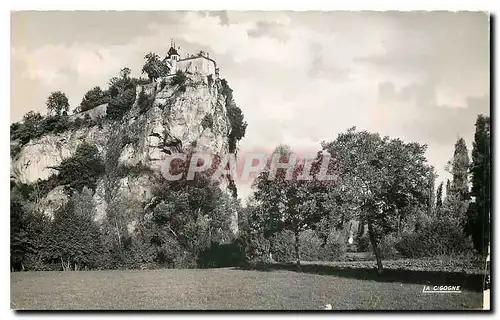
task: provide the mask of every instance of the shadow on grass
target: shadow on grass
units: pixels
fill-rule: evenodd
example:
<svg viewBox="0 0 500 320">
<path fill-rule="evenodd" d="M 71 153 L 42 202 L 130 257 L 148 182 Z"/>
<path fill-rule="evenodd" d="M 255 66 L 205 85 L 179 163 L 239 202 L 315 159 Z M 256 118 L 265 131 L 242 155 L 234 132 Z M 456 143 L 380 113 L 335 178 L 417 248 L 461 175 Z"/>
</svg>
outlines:
<svg viewBox="0 0 500 320">
<path fill-rule="evenodd" d="M 299 270 L 295 264 L 277 264 L 266 264 L 254 266 L 239 267 L 236 269 L 249 270 L 266 271 L 285 270 L 306 273 L 336 276 L 340 277 L 374 281 L 383 282 L 394 282 L 418 284 L 433 286 L 445 285 L 460 286 L 462 290 L 466 290 L 479 292 L 483 292 L 484 275 L 478 274 L 469 274 L 458 272 L 428 271 L 420 271 L 396 269 L 384 269 L 382 275 L 378 275 L 376 269 L 372 268 L 361 268 L 339 267 L 313 264 L 301 265 Z"/>
</svg>

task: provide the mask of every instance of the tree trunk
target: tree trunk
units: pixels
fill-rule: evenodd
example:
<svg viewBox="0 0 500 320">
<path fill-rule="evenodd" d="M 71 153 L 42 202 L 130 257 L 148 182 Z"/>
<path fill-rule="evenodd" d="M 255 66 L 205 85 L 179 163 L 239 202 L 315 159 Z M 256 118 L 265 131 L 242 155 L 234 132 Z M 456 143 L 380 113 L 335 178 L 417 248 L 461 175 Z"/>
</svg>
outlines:
<svg viewBox="0 0 500 320">
<path fill-rule="evenodd" d="M 295 234 L 295 245 L 296 263 L 298 268 L 300 269 L 300 235 L 299 231 L 296 231 Z"/>
<path fill-rule="evenodd" d="M 119 244 L 120 249 L 122 247 L 121 244 L 121 238 L 120 231 L 116 220 L 115 218 L 115 223 L 117 235 L 118 240 Z"/>
<path fill-rule="evenodd" d="M 377 263 L 377 271 L 379 275 L 383 273 L 383 267 L 381 259 L 381 254 L 377 244 L 377 241 L 374 232 L 372 223 L 369 219 L 368 224 L 368 230 L 370 242 L 372 246 L 373 251 L 375 255 Z"/>
</svg>

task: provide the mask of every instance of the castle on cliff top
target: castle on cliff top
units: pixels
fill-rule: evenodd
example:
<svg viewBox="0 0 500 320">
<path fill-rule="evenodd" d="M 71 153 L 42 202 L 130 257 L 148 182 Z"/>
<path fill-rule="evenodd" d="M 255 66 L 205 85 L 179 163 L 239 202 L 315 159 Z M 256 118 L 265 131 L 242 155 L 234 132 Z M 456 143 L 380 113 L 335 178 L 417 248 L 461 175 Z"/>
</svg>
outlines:
<svg viewBox="0 0 500 320">
<path fill-rule="evenodd" d="M 219 74 L 219 70 L 215 60 L 211 59 L 208 53 L 201 51 L 197 54 L 186 54 L 186 58 L 181 58 L 179 53 L 180 47 L 176 49 L 174 41 L 171 41 L 171 46 L 163 62 L 167 64 L 170 70 L 169 76 L 173 75 L 176 71 L 180 70 L 184 72 L 191 73 L 200 73 L 207 76 L 212 75 L 218 78 Z"/>
</svg>

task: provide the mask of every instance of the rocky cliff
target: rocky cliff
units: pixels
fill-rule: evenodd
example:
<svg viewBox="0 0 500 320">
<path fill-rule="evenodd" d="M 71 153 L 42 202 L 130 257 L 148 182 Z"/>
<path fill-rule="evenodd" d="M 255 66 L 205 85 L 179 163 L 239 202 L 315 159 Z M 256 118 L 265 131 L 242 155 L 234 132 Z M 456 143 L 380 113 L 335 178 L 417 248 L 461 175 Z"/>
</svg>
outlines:
<svg viewBox="0 0 500 320">
<path fill-rule="evenodd" d="M 95 125 L 87 126 L 58 133 L 49 133 L 31 140 L 22 146 L 11 162 L 11 173 L 22 183 L 33 183 L 40 180 L 45 180 L 58 171 L 54 169 L 65 159 L 72 156 L 84 141 L 97 147 L 106 167 L 110 169 L 126 166 L 139 166 L 144 169 L 137 174 L 120 177 L 112 181 L 105 175 L 99 179 L 93 198 L 96 211 L 95 221 L 102 220 L 106 214 L 110 199 L 125 199 L 146 205 L 151 201 L 155 181 L 152 176 L 160 174 L 160 169 L 167 155 L 178 152 L 197 151 L 209 151 L 213 153 L 225 153 L 229 152 L 228 137 L 231 126 L 227 113 L 226 98 L 220 80 L 198 74 L 188 74 L 184 84 L 171 85 L 171 78 L 161 79 L 149 84 L 135 86 L 136 99 L 132 106 L 121 119 L 109 119 L 106 115 L 110 106 L 106 103 L 93 109 L 70 116 L 69 121 L 86 118 L 96 120 Z M 57 186 L 47 193 L 40 202 L 41 210 L 48 216 L 68 201 L 63 186 Z M 133 223 L 133 216 L 128 223 Z"/>
</svg>

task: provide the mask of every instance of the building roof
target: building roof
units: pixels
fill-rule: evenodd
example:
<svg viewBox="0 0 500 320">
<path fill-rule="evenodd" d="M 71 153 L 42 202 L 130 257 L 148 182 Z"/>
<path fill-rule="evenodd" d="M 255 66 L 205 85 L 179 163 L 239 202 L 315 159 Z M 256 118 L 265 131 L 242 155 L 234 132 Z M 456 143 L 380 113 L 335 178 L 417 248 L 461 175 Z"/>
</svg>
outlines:
<svg viewBox="0 0 500 320">
<path fill-rule="evenodd" d="M 170 47 L 170 48 L 167 54 L 167 57 L 169 57 L 173 55 L 178 55 L 179 57 L 179 54 L 175 48 L 174 47 Z"/>
</svg>

